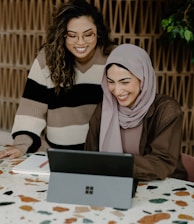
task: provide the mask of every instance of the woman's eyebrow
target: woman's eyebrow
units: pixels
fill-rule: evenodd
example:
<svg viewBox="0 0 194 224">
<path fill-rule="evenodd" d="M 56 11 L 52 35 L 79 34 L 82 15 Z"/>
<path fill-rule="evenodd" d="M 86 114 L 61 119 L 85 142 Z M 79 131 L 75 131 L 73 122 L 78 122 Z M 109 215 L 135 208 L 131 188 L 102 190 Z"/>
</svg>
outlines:
<svg viewBox="0 0 194 224">
<path fill-rule="evenodd" d="M 106 77 L 107 79 L 113 81 L 112 79 L 107 76 Z"/>
<path fill-rule="evenodd" d="M 123 78 L 117 81 L 121 82 L 119 81 L 124 81 L 132 78 L 128 77 L 125 77 L 127 78 Z M 107 76 L 106 76 L 108 80 L 113 81 L 115 80 L 113 80 Z"/>
<path fill-rule="evenodd" d="M 129 77 L 125 77 L 127 78 L 123 78 L 118 81 L 124 81 L 128 79 L 132 79 Z"/>
<path fill-rule="evenodd" d="M 85 33 L 89 31 L 94 29 L 92 28 L 90 28 L 82 32 Z M 78 33 L 78 32 L 70 30 L 67 30 L 67 32 Z"/>
</svg>

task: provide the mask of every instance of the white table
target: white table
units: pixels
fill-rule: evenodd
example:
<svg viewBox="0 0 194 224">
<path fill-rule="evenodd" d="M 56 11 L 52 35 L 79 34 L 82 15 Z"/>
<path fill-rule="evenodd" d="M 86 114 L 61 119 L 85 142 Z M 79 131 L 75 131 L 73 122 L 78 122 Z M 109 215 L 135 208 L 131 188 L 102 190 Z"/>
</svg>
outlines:
<svg viewBox="0 0 194 224">
<path fill-rule="evenodd" d="M 0 224 L 6 224 L 10 223 L 19 224 L 25 223 L 36 224 L 49 224 L 53 223 L 60 224 L 68 223 L 97 224 L 131 224 L 144 223 L 148 224 L 161 223 L 170 224 L 174 223 L 185 224 L 194 223 L 194 183 L 169 178 L 163 181 L 144 182 L 140 182 L 137 191 L 135 198 L 133 198 L 132 207 L 130 210 L 124 211 L 120 211 L 109 208 L 103 208 L 78 205 L 48 203 L 46 200 L 49 176 L 38 176 L 19 174 L 13 174 L 11 170 L 13 166 L 21 160 L 21 159 L 10 160 L 7 158 L 0 161 Z"/>
</svg>

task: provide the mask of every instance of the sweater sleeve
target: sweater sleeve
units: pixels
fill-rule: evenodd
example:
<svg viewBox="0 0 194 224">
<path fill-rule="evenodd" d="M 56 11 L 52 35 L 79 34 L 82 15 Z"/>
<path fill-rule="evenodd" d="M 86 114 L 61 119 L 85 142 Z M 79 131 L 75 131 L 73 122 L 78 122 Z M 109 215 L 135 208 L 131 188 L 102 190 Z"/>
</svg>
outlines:
<svg viewBox="0 0 194 224">
<path fill-rule="evenodd" d="M 181 148 L 182 130 L 183 114 L 179 105 L 174 99 L 168 98 L 164 100 L 156 105 L 152 118 L 148 120 L 146 130 L 142 130 L 146 132 L 146 137 L 144 132 L 143 134 L 146 138 L 144 148 L 139 155 L 134 155 L 134 159 L 135 163 L 134 168 L 134 173 L 135 177 L 141 180 L 146 180 L 163 179 L 167 177 L 172 176 L 175 171 L 177 167 L 181 165 Z"/>
<path fill-rule="evenodd" d="M 37 151 L 41 144 L 40 136 L 46 125 L 46 115 L 48 110 L 47 95 L 47 76 L 45 72 L 46 70 L 42 63 L 44 55 L 41 52 L 34 61 L 28 76 L 24 92 L 17 110 L 12 129 L 12 135 L 16 142 L 17 145 L 18 140 L 22 146 L 23 144 L 24 150 L 28 150 L 28 152 L 32 152 Z"/>
<path fill-rule="evenodd" d="M 26 135 L 22 134 L 24 135 L 20 134 L 22 135 L 18 135 L 15 137 L 13 145 L 21 149 L 26 153 L 32 144 L 33 142 L 33 140 L 30 136 Z"/>
<path fill-rule="evenodd" d="M 87 134 L 85 145 L 85 150 L 92 151 L 99 151 L 99 143 L 100 125 L 101 119 L 102 103 L 99 103 L 96 108 L 90 120 L 89 125 L 89 130 Z"/>
</svg>

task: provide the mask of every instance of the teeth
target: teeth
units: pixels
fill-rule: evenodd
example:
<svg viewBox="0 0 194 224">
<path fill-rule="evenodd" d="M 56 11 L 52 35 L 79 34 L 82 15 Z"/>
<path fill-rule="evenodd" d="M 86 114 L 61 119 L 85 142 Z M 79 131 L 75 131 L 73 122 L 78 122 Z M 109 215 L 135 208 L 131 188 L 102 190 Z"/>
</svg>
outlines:
<svg viewBox="0 0 194 224">
<path fill-rule="evenodd" d="M 81 53 L 85 51 L 86 50 L 85 46 L 83 49 L 83 47 L 81 48 L 82 47 L 77 48 L 79 47 L 75 48 L 77 51 Z"/>
<path fill-rule="evenodd" d="M 126 98 L 126 94 L 125 96 L 118 96 L 119 99 L 122 99 Z"/>
</svg>

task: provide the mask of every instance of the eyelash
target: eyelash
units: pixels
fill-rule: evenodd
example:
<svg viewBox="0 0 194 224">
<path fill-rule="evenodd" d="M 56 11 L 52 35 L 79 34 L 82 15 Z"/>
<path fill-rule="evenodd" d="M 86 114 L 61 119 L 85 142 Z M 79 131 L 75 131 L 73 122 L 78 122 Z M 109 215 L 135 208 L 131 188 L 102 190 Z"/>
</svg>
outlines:
<svg viewBox="0 0 194 224">
<path fill-rule="evenodd" d="M 131 81 L 127 81 L 125 82 L 121 82 L 121 84 L 129 84 L 130 82 Z M 108 80 L 106 81 L 110 84 L 114 84 L 115 82 Z"/>
</svg>

